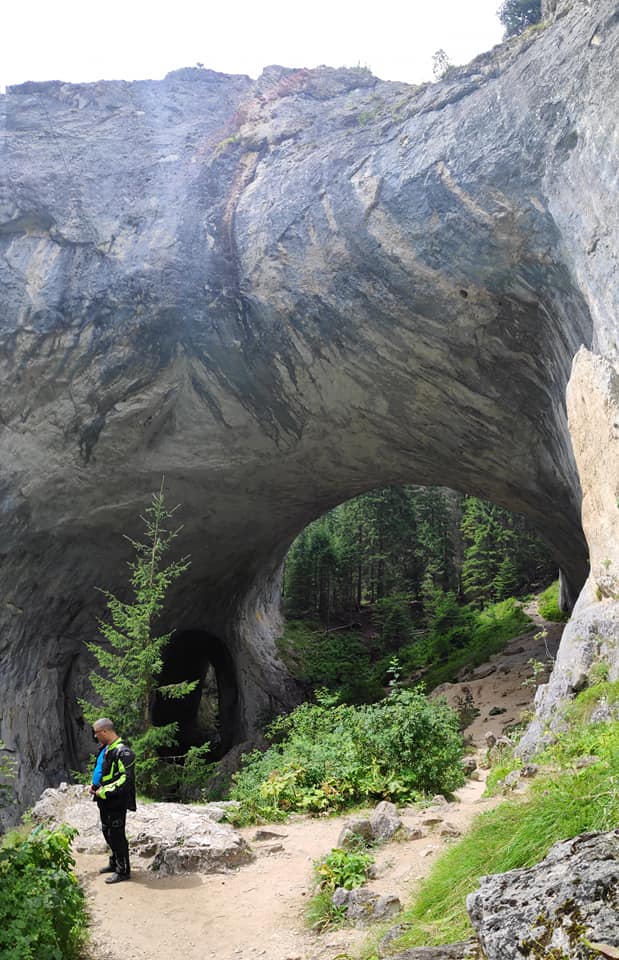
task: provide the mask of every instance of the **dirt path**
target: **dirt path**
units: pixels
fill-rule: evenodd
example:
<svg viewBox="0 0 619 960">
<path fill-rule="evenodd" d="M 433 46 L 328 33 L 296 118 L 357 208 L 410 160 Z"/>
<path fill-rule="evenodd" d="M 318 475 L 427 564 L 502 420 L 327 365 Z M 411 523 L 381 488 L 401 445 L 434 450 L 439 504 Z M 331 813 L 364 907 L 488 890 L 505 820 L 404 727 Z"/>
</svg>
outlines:
<svg viewBox="0 0 619 960">
<path fill-rule="evenodd" d="M 130 883 L 106 886 L 98 871 L 105 858 L 77 855 L 77 871 L 92 909 L 93 960 L 242 960 L 263 957 L 267 960 L 332 960 L 340 952 L 352 949 L 366 937 L 365 931 L 348 928 L 320 935 L 306 930 L 303 913 L 311 891 L 312 862 L 335 846 L 345 817 L 314 819 L 305 817 L 271 828 L 278 836 L 265 841 L 255 841 L 256 827 L 240 830 L 257 854 L 256 861 L 232 873 L 157 879 L 137 869 Z M 482 746 L 487 729 L 499 734 L 532 702 L 534 689 L 521 684 L 531 673 L 528 658 L 546 660 L 544 640 L 530 641 L 531 634 L 547 627 L 546 643 L 554 653 L 563 626 L 538 621 L 531 632 L 510 642 L 506 650 L 491 659 L 485 669 L 494 668 L 485 677 L 473 678 L 486 670 L 477 667 L 472 679 L 448 686 L 443 692 L 453 702 L 463 695 L 463 688 L 468 686 L 479 714 L 467 731 L 474 742 Z M 402 819 L 409 828 L 422 826 L 422 839 L 387 844 L 376 851 L 377 878 L 369 884 L 376 892 L 396 894 L 406 905 L 417 882 L 428 874 L 431 865 L 450 839 L 440 835 L 443 823 L 430 827 L 423 822 L 431 813 L 463 833 L 476 815 L 498 801 L 482 799 L 485 776 L 480 770 L 480 780 L 471 780 L 458 792 L 456 801 L 423 811 L 401 810 Z M 503 712 L 491 715 L 493 707 Z"/>
</svg>

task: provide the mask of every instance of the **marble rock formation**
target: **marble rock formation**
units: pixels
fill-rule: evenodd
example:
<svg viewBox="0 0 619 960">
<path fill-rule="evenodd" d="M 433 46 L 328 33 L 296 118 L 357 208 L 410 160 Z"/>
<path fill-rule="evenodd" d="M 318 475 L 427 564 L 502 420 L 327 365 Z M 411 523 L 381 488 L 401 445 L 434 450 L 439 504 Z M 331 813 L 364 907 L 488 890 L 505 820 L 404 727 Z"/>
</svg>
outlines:
<svg viewBox="0 0 619 960">
<path fill-rule="evenodd" d="M 467 897 L 467 910 L 487 960 L 524 960 L 544 956 L 562 957 L 566 960 L 587 960 L 592 954 L 591 945 L 606 945 L 611 952 L 619 947 L 617 882 L 619 878 L 619 833 L 615 831 L 609 833 L 587 834 L 554 845 L 544 860 L 531 869 L 519 869 L 481 879 L 479 889 Z"/>
<path fill-rule="evenodd" d="M 144 804 L 138 801 L 137 810 L 129 815 L 127 822 L 127 834 L 133 866 L 154 872 L 158 876 L 195 872 L 202 873 L 222 872 L 235 869 L 253 860 L 254 856 L 245 840 L 229 824 L 221 822 L 226 809 L 233 803 L 188 805 L 177 803 Z M 57 788 L 47 788 L 32 809 L 32 815 L 35 822 L 51 827 L 64 823 L 76 829 L 79 833 L 73 842 L 73 848 L 79 853 L 108 855 L 109 851 L 102 835 L 98 807 L 86 793 L 86 787 L 62 784 Z"/>
<path fill-rule="evenodd" d="M 102 586 L 119 594 L 126 583 L 127 535 L 139 532 L 138 516 L 165 473 L 169 502 L 182 504 L 180 549 L 192 557 L 191 569 L 172 591 L 163 628 L 176 631 L 169 657 L 187 677 L 216 670 L 223 751 L 251 736 L 261 719 L 293 702 L 299 694 L 277 656 L 280 566 L 290 541 L 308 522 L 339 502 L 378 486 L 397 483 L 440 484 L 476 494 L 530 515 L 562 569 L 564 600 L 573 602 L 587 577 L 587 546 L 580 523 L 580 487 L 564 400 L 574 357 L 583 345 L 593 357 L 591 375 L 616 362 L 616 161 L 611 144 L 617 113 L 618 20 L 614 1 L 547 4 L 548 23 L 483 55 L 436 84 L 418 87 L 378 80 L 364 69 L 266 69 L 258 80 L 186 68 L 156 82 L 26 83 L 0 96 L 0 544 L 0 736 L 19 758 L 18 796 L 23 805 L 81 763 L 89 746 L 77 700 L 88 688 L 84 641 L 96 638 Z M 601 601 L 612 605 L 613 585 L 603 581 Z M 582 424 L 585 445 L 599 425 Z"/>
</svg>

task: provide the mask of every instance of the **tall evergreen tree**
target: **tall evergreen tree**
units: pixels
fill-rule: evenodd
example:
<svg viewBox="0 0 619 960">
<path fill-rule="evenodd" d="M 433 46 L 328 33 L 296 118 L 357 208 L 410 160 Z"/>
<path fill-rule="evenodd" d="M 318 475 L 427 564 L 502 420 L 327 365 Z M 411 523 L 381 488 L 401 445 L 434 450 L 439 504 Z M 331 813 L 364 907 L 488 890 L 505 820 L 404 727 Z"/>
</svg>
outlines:
<svg viewBox="0 0 619 960">
<path fill-rule="evenodd" d="M 142 518 L 145 528 L 144 540 L 137 540 L 127 537 L 134 550 L 134 558 L 129 562 L 131 598 L 128 602 L 103 589 L 110 620 L 100 620 L 98 625 L 106 644 L 86 643 L 102 671 L 92 671 L 90 681 L 98 697 L 98 703 L 80 701 L 87 719 L 91 723 L 100 715 L 108 715 L 122 725 L 123 735 L 129 739 L 136 755 L 137 785 L 146 792 L 156 792 L 160 769 L 159 750 L 176 746 L 177 724 L 172 723 L 157 727 L 152 726 L 152 709 L 156 692 L 173 699 L 183 698 L 195 689 L 199 680 L 163 685 L 157 683 L 163 667 L 162 655 L 171 634 L 155 635 L 156 623 L 161 613 L 168 588 L 190 566 L 188 557 L 164 565 L 164 558 L 180 530 L 170 525 L 176 508 L 170 511 L 165 506 L 163 480 L 161 488 Z"/>
</svg>

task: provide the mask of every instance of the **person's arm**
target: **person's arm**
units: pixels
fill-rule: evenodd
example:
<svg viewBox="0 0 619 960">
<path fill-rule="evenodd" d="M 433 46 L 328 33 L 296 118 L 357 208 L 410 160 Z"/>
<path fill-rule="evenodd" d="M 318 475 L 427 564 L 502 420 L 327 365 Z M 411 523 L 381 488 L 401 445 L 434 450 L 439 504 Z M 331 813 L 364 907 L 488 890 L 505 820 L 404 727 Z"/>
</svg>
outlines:
<svg viewBox="0 0 619 960">
<path fill-rule="evenodd" d="M 119 798 L 132 795 L 134 784 L 134 773 L 135 755 L 129 748 L 123 745 L 118 751 L 114 763 L 115 769 L 113 778 L 100 786 L 95 794 L 101 799 Z"/>
</svg>

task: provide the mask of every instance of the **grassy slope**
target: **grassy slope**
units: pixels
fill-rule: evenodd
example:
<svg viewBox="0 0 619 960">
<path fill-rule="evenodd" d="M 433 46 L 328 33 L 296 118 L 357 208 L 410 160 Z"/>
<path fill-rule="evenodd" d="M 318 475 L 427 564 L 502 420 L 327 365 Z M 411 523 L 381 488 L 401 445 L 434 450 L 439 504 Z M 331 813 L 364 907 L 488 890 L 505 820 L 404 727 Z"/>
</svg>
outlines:
<svg viewBox="0 0 619 960">
<path fill-rule="evenodd" d="M 539 758 L 543 771 L 524 798 L 512 799 L 479 817 L 465 838 L 445 852 L 420 888 L 414 901 L 401 919 L 411 924 L 411 929 L 393 945 L 393 950 L 420 945 L 435 945 L 466 939 L 472 933 L 465 908 L 465 895 L 476 890 L 480 876 L 533 865 L 544 857 L 555 842 L 575 836 L 586 831 L 615 829 L 619 819 L 619 722 L 590 724 L 589 718 L 595 705 L 601 701 L 619 705 L 619 683 L 602 683 L 584 692 L 569 708 L 570 730 L 549 750 Z M 590 754 L 598 756 L 598 762 L 581 770 L 574 765 L 577 757 Z"/>
</svg>

